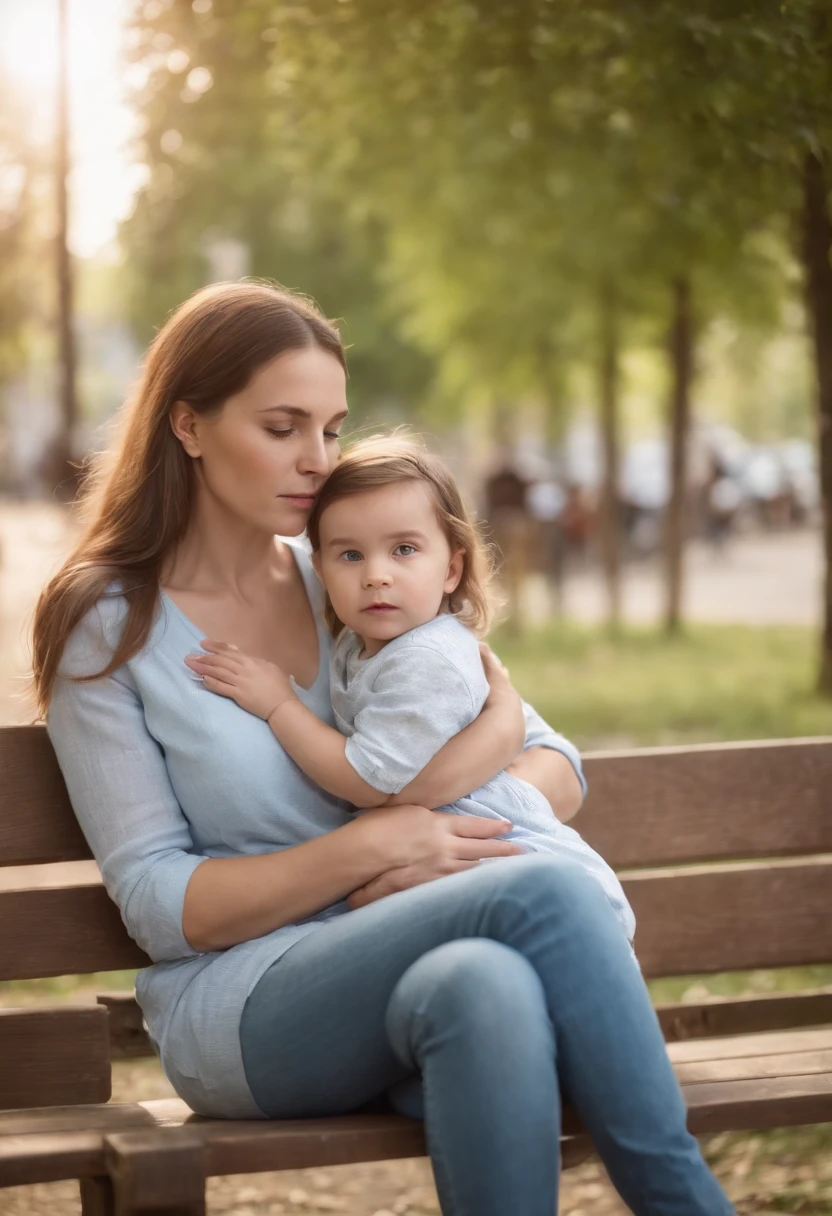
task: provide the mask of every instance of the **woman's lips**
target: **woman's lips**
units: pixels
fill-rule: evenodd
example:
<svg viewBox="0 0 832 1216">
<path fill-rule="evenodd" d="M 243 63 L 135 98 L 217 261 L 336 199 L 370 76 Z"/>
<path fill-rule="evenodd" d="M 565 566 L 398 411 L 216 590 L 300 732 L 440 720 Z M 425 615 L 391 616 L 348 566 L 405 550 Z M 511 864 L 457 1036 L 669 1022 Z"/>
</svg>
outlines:
<svg viewBox="0 0 832 1216">
<path fill-rule="evenodd" d="M 313 507 L 315 499 L 315 495 L 279 495 L 281 499 L 301 509 L 309 510 Z"/>
</svg>

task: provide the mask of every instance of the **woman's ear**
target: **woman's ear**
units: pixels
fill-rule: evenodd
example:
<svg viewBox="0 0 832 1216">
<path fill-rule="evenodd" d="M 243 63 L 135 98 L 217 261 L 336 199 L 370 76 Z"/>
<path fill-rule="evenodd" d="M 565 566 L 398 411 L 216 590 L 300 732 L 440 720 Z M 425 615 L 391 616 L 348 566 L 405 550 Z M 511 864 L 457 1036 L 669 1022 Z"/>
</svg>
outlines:
<svg viewBox="0 0 832 1216">
<path fill-rule="evenodd" d="M 465 552 L 463 549 L 459 549 L 452 556 L 450 561 L 446 578 L 444 585 L 444 593 L 448 595 L 452 594 L 458 587 L 462 577 Z"/>
<path fill-rule="evenodd" d="M 197 459 L 202 455 L 197 433 L 197 426 L 198 416 L 193 409 L 184 402 L 178 400 L 173 406 L 169 415 L 171 428 L 174 434 L 181 443 L 187 455 Z"/>
</svg>

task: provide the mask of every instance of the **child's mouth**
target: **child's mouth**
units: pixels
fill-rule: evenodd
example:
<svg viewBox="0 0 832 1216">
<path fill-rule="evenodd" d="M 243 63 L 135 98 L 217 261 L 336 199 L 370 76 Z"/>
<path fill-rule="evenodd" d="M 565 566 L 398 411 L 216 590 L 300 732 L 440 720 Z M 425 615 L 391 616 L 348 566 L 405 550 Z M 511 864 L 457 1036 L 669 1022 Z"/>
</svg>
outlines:
<svg viewBox="0 0 832 1216">
<path fill-rule="evenodd" d="M 397 611 L 397 608 L 393 605 L 386 603 L 375 603 L 366 607 L 363 611 L 375 614 L 380 614 L 392 611 Z"/>
</svg>

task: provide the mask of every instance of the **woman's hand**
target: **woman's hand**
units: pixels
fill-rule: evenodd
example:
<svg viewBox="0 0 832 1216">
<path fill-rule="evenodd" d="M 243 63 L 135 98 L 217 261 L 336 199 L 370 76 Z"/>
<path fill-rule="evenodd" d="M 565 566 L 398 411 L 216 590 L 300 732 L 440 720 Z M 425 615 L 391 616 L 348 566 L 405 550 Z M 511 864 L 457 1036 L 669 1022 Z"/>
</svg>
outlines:
<svg viewBox="0 0 832 1216">
<path fill-rule="evenodd" d="M 490 690 L 485 705 L 499 716 L 497 720 L 506 732 L 506 746 L 514 748 L 512 759 L 521 752 L 525 740 L 526 728 L 522 700 L 512 684 L 508 670 L 486 643 L 482 642 L 479 647 L 485 674 Z"/>
<path fill-rule="evenodd" d="M 192 654 L 185 657 L 185 664 L 201 678 L 209 691 L 235 700 L 240 707 L 265 720 L 284 702 L 295 699 L 295 694 L 288 676 L 276 665 L 266 660 L 253 658 L 244 654 L 231 644 L 205 638 L 200 644 L 207 655 Z"/>
<path fill-rule="evenodd" d="M 430 811 L 420 806 L 411 805 L 365 811 L 356 823 L 367 835 L 368 847 L 389 858 L 384 871 L 348 896 L 349 907 L 356 908 L 392 893 L 476 866 L 484 859 L 522 854 L 524 849 L 515 843 L 495 838 L 509 832 L 512 826 L 508 821 Z"/>
</svg>

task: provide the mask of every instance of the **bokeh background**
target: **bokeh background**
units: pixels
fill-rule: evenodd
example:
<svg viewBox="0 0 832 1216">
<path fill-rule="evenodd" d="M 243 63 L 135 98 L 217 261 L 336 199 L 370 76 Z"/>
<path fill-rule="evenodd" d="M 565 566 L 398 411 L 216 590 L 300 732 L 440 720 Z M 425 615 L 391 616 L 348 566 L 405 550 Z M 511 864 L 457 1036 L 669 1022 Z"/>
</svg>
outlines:
<svg viewBox="0 0 832 1216">
<path fill-rule="evenodd" d="M 524 695 L 585 749 L 832 734 L 832 583 L 827 572 L 832 495 L 832 15 L 827 0 L 419 0 L 0 0 L 0 723 L 27 722 L 28 627 L 36 593 L 71 544 L 86 457 L 102 446 L 156 327 L 195 288 L 212 281 L 261 276 L 309 294 L 339 323 L 350 350 L 352 430 L 410 424 L 446 455 L 500 554 L 503 620 L 494 640 Z M 260 1214 L 341 1211 L 353 1216 L 437 1212 L 427 1164 L 409 1162 L 211 1183 L 211 1211 Z M 714 1139 L 707 1150 L 742 1212 L 832 1213 L 832 1131 L 822 1129 Z M 832 968 L 657 983 L 657 998 L 832 984 Z M 131 981 L 129 975 L 0 987 L 0 1003 L 80 998 Z M 622 1212 L 593 1162 L 565 1180 L 562 1213 Z M 0 1192 L 0 1213 L 79 1211 L 70 1187 Z M 155 1065 L 118 1064 L 119 1096 L 167 1092 Z"/>
</svg>

